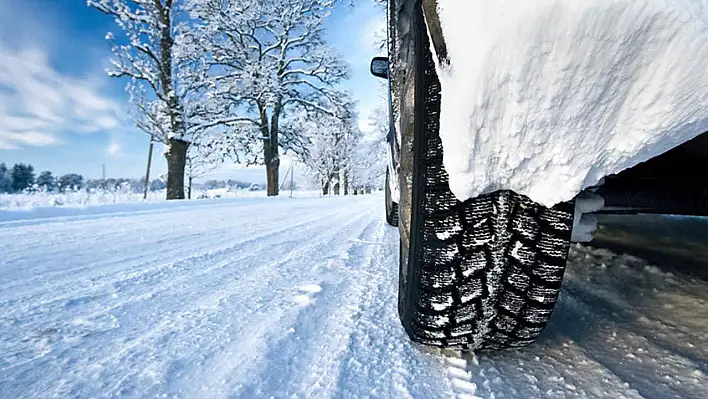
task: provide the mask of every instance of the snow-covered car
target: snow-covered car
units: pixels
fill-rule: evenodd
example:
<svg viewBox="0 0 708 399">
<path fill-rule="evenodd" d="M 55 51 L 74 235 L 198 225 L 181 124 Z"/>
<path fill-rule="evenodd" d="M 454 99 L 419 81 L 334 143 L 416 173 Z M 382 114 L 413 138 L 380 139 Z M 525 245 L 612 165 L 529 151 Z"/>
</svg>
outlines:
<svg viewBox="0 0 708 399">
<path fill-rule="evenodd" d="M 372 75 L 388 79 L 390 112 L 389 159 L 386 177 L 386 214 L 388 222 L 400 229 L 399 315 L 410 338 L 429 345 L 467 349 L 498 349 L 530 345 L 544 328 L 558 299 L 571 240 L 588 240 L 593 211 L 607 210 L 708 215 L 708 133 L 708 98 L 708 1 L 541 0 L 525 2 L 514 0 L 388 0 L 388 57 L 376 57 L 371 64 Z"/>
</svg>

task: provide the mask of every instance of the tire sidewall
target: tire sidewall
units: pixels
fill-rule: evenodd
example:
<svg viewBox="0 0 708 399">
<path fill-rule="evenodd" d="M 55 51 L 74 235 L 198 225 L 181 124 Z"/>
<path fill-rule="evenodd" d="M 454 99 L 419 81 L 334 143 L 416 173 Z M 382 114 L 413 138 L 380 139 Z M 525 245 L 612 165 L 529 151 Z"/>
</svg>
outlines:
<svg viewBox="0 0 708 399">
<path fill-rule="evenodd" d="M 398 173 L 400 198 L 398 206 L 398 222 L 400 235 L 399 314 L 405 327 L 410 325 L 412 298 L 410 288 L 416 285 L 411 280 L 415 275 L 410 260 L 417 258 L 416 236 L 411 233 L 418 230 L 415 225 L 420 219 L 415 215 L 419 210 L 414 206 L 419 189 L 414 182 L 422 175 L 417 172 L 418 159 L 417 152 L 420 145 L 424 112 L 419 109 L 423 103 L 421 81 L 422 66 L 419 58 L 421 54 L 420 29 L 425 29 L 419 2 L 412 0 L 391 0 L 393 13 L 397 16 L 389 28 L 398 30 L 395 37 L 399 38 L 400 48 L 396 49 L 393 76 L 398 79 L 391 87 L 398 92 L 392 93 L 398 97 L 400 147 L 399 152 L 400 160 Z"/>
</svg>

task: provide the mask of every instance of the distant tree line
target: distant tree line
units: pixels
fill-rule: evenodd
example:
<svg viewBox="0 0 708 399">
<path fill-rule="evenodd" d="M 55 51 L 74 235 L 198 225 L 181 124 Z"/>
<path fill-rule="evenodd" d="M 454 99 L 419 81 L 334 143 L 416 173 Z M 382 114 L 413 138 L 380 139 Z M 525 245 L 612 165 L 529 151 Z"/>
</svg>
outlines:
<svg viewBox="0 0 708 399">
<path fill-rule="evenodd" d="M 64 193 L 62 192 L 99 190 L 141 193 L 145 184 L 145 178 L 116 178 L 96 179 L 85 179 L 83 175 L 72 173 L 56 176 L 50 171 L 43 171 L 36 176 L 34 167 L 30 164 L 18 163 L 9 168 L 4 163 L 0 163 L 0 193 L 45 192 Z M 265 190 L 265 185 L 230 179 L 228 180 L 209 180 L 201 184 L 196 184 L 195 188 L 208 189 L 228 188 L 236 189 Z M 149 191 L 161 191 L 166 189 L 167 185 L 165 177 L 150 180 Z"/>
<path fill-rule="evenodd" d="M 49 191 L 64 191 L 75 186 L 82 186 L 84 178 L 80 175 L 74 174 L 68 174 L 58 177 L 54 177 L 51 171 L 43 171 L 36 177 L 34 167 L 30 164 L 18 163 L 9 168 L 4 163 L 0 163 L 0 193 L 17 193 L 29 190 L 43 189 Z"/>
</svg>

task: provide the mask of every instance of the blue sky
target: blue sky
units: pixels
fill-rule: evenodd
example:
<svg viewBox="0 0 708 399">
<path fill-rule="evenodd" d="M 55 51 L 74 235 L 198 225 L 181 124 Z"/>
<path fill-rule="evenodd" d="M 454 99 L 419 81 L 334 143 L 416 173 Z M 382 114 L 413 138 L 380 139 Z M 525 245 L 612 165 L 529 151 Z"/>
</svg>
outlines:
<svg viewBox="0 0 708 399">
<path fill-rule="evenodd" d="M 85 0 L 0 0 L 0 161 L 10 165 L 19 162 L 32 163 L 37 171 L 50 170 L 57 174 L 80 173 L 89 178 L 100 177 L 103 163 L 110 177 L 138 177 L 144 174 L 148 137 L 134 128 L 126 115 L 129 106 L 124 89 L 125 81 L 108 77 L 105 72 L 111 56 L 110 48 L 104 37 L 108 31 L 120 33 L 111 18 L 85 6 Z M 374 5 L 373 0 L 355 0 L 354 7 L 343 5 L 336 9 L 327 24 L 328 39 L 351 65 L 352 78 L 342 85 L 359 101 L 359 111 L 363 122 L 380 99 L 377 89 L 378 82 L 368 74 L 369 59 L 378 53 L 374 46 L 375 39 L 384 26 L 385 12 Z M 244 168 L 238 165 L 226 165 L 210 177 L 242 179 L 258 182 L 266 180 L 262 168 Z M 154 157 L 153 177 L 166 171 L 165 162 L 158 149 Z"/>
</svg>

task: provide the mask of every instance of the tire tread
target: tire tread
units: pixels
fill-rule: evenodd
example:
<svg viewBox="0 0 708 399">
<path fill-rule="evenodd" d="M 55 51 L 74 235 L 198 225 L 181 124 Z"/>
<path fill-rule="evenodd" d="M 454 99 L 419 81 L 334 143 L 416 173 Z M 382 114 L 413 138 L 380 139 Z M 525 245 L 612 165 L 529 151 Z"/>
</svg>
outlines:
<svg viewBox="0 0 708 399">
<path fill-rule="evenodd" d="M 552 208 L 547 208 L 511 191 L 498 191 L 461 202 L 450 192 L 448 175 L 443 166 L 442 145 L 439 134 L 440 87 L 430 51 L 425 51 L 425 80 L 426 84 L 424 110 L 425 120 L 424 139 L 417 144 L 416 159 L 421 165 L 423 187 L 414 186 L 413 190 L 422 190 L 417 214 L 419 230 L 410 233 L 418 242 L 419 253 L 409 255 L 410 269 L 416 276 L 401 295 L 412 296 L 412 305 L 401 317 L 408 333 L 415 341 L 431 345 L 464 349 L 499 349 L 525 346 L 533 342 L 547 323 L 558 295 L 568 253 L 573 215 L 573 204 L 564 203 Z"/>
</svg>

